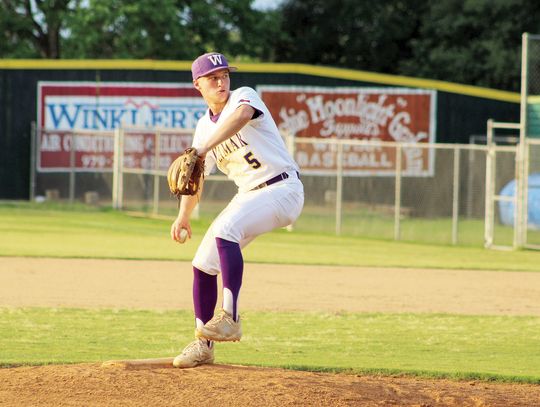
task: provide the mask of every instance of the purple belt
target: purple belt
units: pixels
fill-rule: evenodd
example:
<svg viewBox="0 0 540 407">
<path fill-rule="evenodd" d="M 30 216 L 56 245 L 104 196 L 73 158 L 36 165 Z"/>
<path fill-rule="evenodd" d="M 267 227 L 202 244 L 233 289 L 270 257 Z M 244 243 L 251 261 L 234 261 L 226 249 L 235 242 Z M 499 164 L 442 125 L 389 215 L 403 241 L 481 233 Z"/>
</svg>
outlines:
<svg viewBox="0 0 540 407">
<path fill-rule="evenodd" d="M 253 188 L 251 189 L 254 190 L 260 189 L 266 187 L 275 183 L 289 178 L 289 174 L 286 172 L 284 172 L 270 179 L 265 182 L 260 184 Z M 299 175 L 297 171 L 296 173 L 299 178 Z"/>
</svg>

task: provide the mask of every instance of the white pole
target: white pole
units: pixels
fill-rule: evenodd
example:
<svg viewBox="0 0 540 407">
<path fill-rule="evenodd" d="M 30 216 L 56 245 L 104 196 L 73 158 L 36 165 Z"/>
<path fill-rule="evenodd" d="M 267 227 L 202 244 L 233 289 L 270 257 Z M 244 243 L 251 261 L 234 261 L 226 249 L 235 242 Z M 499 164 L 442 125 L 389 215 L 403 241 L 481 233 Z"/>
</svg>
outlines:
<svg viewBox="0 0 540 407">
<path fill-rule="evenodd" d="M 114 149 L 113 172 L 113 208 L 121 211 L 123 204 L 123 137 L 124 131 L 118 127 L 114 132 Z"/>
<path fill-rule="evenodd" d="M 71 138 L 70 153 L 70 163 L 69 186 L 69 203 L 73 205 L 75 193 L 75 168 L 76 164 L 75 162 L 76 140 L 77 136 L 74 131 Z"/>
<path fill-rule="evenodd" d="M 401 202 L 401 189 L 402 167 L 402 148 L 400 144 L 396 148 L 396 163 L 395 186 L 395 200 L 394 223 L 394 240 L 400 240 L 400 224 Z"/>
<path fill-rule="evenodd" d="M 475 161 L 474 156 L 476 153 L 474 150 L 470 149 L 468 151 L 468 160 L 467 183 L 467 188 L 466 195 L 467 199 L 466 212 L 466 216 L 469 220 L 472 216 L 473 212 L 473 204 L 474 200 L 473 193 L 474 175 L 474 171 Z"/>
<path fill-rule="evenodd" d="M 458 227 L 459 205 L 459 188 L 460 166 L 460 148 L 455 148 L 454 150 L 453 187 L 452 227 L 452 244 L 456 245 L 458 241 Z"/>
<path fill-rule="evenodd" d="M 288 150 L 290 154 L 293 159 L 295 158 L 295 152 L 296 144 L 295 139 L 295 135 L 296 134 L 287 132 L 285 135 L 286 143 Z M 293 224 L 287 225 L 286 228 L 287 231 L 292 232 L 294 229 L 294 222 Z"/>
<path fill-rule="evenodd" d="M 119 173 L 118 174 L 118 209 L 122 210 L 123 206 L 123 188 L 124 184 L 123 181 L 124 159 L 124 139 L 125 133 L 124 129 L 119 129 L 119 134 L 118 169 Z"/>
<path fill-rule="evenodd" d="M 337 176 L 336 183 L 337 181 L 336 190 L 336 235 L 341 235 L 342 229 L 342 205 L 343 183 L 343 143 L 338 141 L 337 148 Z"/>
<path fill-rule="evenodd" d="M 114 209 L 119 209 L 118 193 L 119 175 L 119 165 L 120 143 L 120 131 L 118 128 L 114 130 L 114 144 L 113 167 L 113 172 L 112 201 L 112 205 Z"/>
<path fill-rule="evenodd" d="M 490 248 L 493 244 L 493 206 L 493 191 L 492 178 L 494 154 L 492 143 L 493 139 L 493 120 L 490 118 L 487 122 L 487 140 L 486 161 L 485 194 L 485 217 L 484 244 L 486 248 Z"/>
<path fill-rule="evenodd" d="M 30 148 L 31 146 L 30 169 L 30 184 L 29 197 L 31 203 L 35 200 L 36 178 L 36 157 L 38 149 L 37 146 L 37 141 L 38 139 L 36 122 L 32 120 L 31 125 L 31 143 Z"/>
<path fill-rule="evenodd" d="M 527 138 L 525 138 L 524 145 L 524 158 L 523 163 L 524 183 L 523 181 L 524 186 L 522 198 L 523 200 L 523 210 L 522 221 L 523 225 L 522 230 L 522 237 L 521 241 L 523 247 L 527 245 L 528 225 L 528 197 L 529 183 L 528 183 L 530 156 L 531 145 L 529 143 Z"/>
<path fill-rule="evenodd" d="M 521 156 L 522 153 L 520 144 L 516 145 L 515 158 L 515 191 L 514 196 L 512 200 L 514 208 L 514 213 L 513 226 L 514 228 L 513 245 L 514 248 L 518 248 L 520 245 L 521 221 L 522 217 L 521 206 L 522 190 L 521 181 L 522 163 L 523 159 Z"/>
<path fill-rule="evenodd" d="M 528 195 L 526 191 L 528 187 L 527 176 L 525 173 L 525 163 L 524 165 L 526 150 L 525 143 L 527 135 L 527 119 L 528 79 L 528 74 L 529 68 L 528 55 L 529 33 L 523 33 L 522 38 L 522 53 L 521 76 L 520 120 L 520 136 L 517 154 L 518 159 L 517 166 L 516 189 L 515 221 L 514 240 L 514 247 L 518 248 L 524 246 L 524 237 L 526 233 L 527 223 L 527 218 L 525 212 L 527 210 L 524 198 Z"/>
<path fill-rule="evenodd" d="M 158 214 L 159 200 L 159 185 L 160 177 L 158 173 L 160 168 L 159 164 L 160 154 L 160 145 L 161 135 L 160 131 L 156 131 L 155 136 L 155 148 L 154 146 L 155 152 L 154 159 L 155 161 L 154 166 L 155 174 L 154 172 L 153 193 L 154 191 L 153 198 L 153 214 L 156 215 Z"/>
</svg>

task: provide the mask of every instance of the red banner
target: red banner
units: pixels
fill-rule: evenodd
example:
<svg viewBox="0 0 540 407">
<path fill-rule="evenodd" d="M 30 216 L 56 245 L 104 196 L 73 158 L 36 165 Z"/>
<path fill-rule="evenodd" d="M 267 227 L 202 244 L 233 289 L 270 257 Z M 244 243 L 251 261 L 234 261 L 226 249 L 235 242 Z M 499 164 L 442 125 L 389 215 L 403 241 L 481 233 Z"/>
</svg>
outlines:
<svg viewBox="0 0 540 407">
<path fill-rule="evenodd" d="M 284 134 L 299 137 L 326 139 L 385 141 L 412 143 L 428 143 L 434 141 L 435 118 L 435 92 L 431 91 L 397 88 L 324 88 L 302 87 L 264 86 L 258 88 L 263 100 L 269 109 L 279 128 Z M 395 148 L 351 145 L 345 146 L 343 164 L 344 171 L 350 175 L 372 174 L 389 175 L 395 170 Z M 337 168 L 335 148 L 325 143 L 314 144 L 298 143 L 295 157 L 303 172 L 312 173 L 326 173 Z M 427 149 L 416 148 L 412 146 L 403 149 L 403 169 L 405 174 L 426 175 L 431 172 L 432 160 Z"/>
<path fill-rule="evenodd" d="M 112 171 L 114 156 L 114 132 L 106 132 L 84 133 L 80 132 L 41 130 L 38 140 L 39 144 L 38 169 L 43 172 L 52 171 L 69 171 L 72 167 L 77 171 Z M 125 168 L 155 169 L 157 133 L 148 131 L 130 131 L 124 133 L 123 163 Z M 159 169 L 166 170 L 175 158 L 183 151 L 191 145 L 192 137 L 190 132 L 179 133 L 179 131 L 159 131 Z"/>
</svg>

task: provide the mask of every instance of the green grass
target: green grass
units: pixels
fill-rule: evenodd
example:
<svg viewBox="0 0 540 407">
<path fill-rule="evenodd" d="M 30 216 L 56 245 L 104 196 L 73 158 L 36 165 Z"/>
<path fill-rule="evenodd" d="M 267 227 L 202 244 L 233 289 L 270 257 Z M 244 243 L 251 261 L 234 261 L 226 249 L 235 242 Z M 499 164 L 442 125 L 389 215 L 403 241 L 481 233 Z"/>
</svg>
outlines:
<svg viewBox="0 0 540 407">
<path fill-rule="evenodd" d="M 193 221 L 194 239 L 187 244 L 179 245 L 171 241 L 169 235 L 170 225 L 173 219 L 154 219 L 138 217 L 108 209 L 93 209 L 80 205 L 70 206 L 54 204 L 38 205 L 18 202 L 0 204 L 0 256 L 66 257 L 170 260 L 191 260 L 200 241 L 210 222 L 210 218 Z M 332 229 L 325 234 L 296 231 L 291 233 L 281 229 L 260 237 L 246 248 L 244 254 L 247 262 L 326 265 L 471 269 L 521 271 L 540 271 L 540 251 L 495 251 L 473 246 L 452 246 L 437 244 L 414 243 L 350 236 L 335 236 Z"/>
<path fill-rule="evenodd" d="M 291 368 L 319 371 L 343 371 L 359 373 L 403 374 L 464 379 L 502 380 L 540 383 L 540 353 L 537 348 L 540 338 L 540 317 L 474 316 L 430 314 L 387 314 L 271 312 L 245 312 L 243 316 L 245 334 L 241 343 L 217 344 L 216 362 Z M 191 311 L 151 311 L 59 309 L 28 308 L 22 309 L 0 308 L 0 365 L 94 362 L 114 359 L 164 357 L 175 356 L 193 337 L 193 321 Z"/>
<path fill-rule="evenodd" d="M 370 208 L 357 204 L 349 203 L 343 206 L 341 229 L 342 235 L 381 240 L 394 240 L 394 215 L 392 207 L 384 207 L 384 210 Z M 447 217 L 437 217 L 425 218 L 403 215 L 400 221 L 400 241 L 409 242 L 448 245 L 452 244 L 452 235 L 453 225 L 450 213 Z M 302 214 L 295 225 L 296 229 L 301 232 L 324 233 L 334 234 L 336 229 L 336 221 L 335 208 L 331 206 L 320 206 L 306 205 L 303 209 Z M 457 243 L 462 246 L 471 246 L 482 247 L 484 243 L 484 219 L 472 218 L 467 218 L 462 215 L 458 220 Z M 514 228 L 494 222 L 494 244 L 512 246 L 514 232 Z M 210 202 L 202 201 L 201 206 L 201 214 L 210 217 L 215 217 L 226 204 L 226 202 Z M 528 242 L 534 243 L 540 241 L 540 230 L 528 230 Z"/>
<path fill-rule="evenodd" d="M 387 374 L 409 374 L 418 376 L 511 381 L 540 383 L 540 317 L 496 316 L 475 316 L 424 314 L 306 313 L 296 312 L 266 313 L 248 311 L 243 314 L 245 336 L 239 344 L 218 344 L 217 363 L 283 367 L 303 370 Z M 114 359 L 163 357 L 176 355 L 193 337 L 193 317 L 191 311 L 166 312 L 101 309 L 97 310 L 33 308 L 0 308 L 0 366 L 92 362 Z M 211 218 L 206 216 L 192 223 L 196 237 L 189 244 L 179 245 L 169 239 L 170 219 L 154 219 L 138 217 L 104 208 L 48 203 L 40 205 L 17 202 L 0 203 L 0 256 L 26 256 L 174 260 L 190 260 Z M 260 237 L 244 250 L 245 259 L 250 262 L 388 267 L 408 267 L 540 271 L 540 252 L 523 250 L 509 252 L 493 251 L 473 246 L 450 246 L 439 243 L 448 222 L 442 220 L 424 224 L 404 223 L 403 233 L 407 234 L 411 228 L 432 236 L 431 241 L 439 244 L 409 243 L 347 235 L 337 237 L 332 228 L 325 233 L 279 230 Z M 381 219 L 373 218 L 374 229 L 382 226 Z M 470 225 L 471 231 L 476 231 L 479 225 Z"/>
</svg>

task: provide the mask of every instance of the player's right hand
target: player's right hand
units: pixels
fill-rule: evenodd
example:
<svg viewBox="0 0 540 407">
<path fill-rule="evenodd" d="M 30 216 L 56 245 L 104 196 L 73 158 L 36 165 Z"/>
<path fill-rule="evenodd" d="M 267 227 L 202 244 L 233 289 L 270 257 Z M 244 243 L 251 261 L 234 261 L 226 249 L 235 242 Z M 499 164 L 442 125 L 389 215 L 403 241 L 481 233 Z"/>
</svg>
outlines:
<svg viewBox="0 0 540 407">
<path fill-rule="evenodd" d="M 171 239 L 177 242 L 183 242 L 183 241 L 180 236 L 181 230 L 184 229 L 188 232 L 188 237 L 191 238 L 192 234 L 191 228 L 189 222 L 189 220 L 184 219 L 180 216 L 175 219 L 175 220 L 171 226 Z"/>
</svg>

